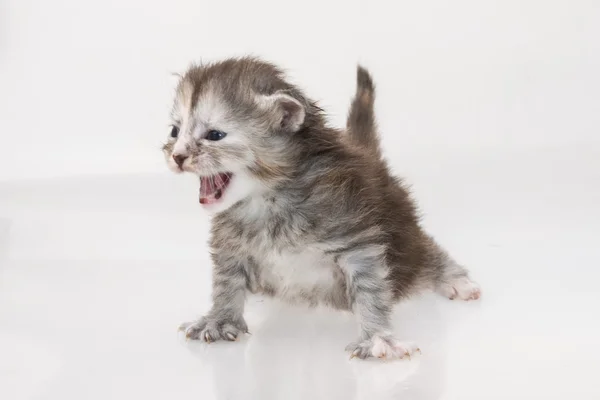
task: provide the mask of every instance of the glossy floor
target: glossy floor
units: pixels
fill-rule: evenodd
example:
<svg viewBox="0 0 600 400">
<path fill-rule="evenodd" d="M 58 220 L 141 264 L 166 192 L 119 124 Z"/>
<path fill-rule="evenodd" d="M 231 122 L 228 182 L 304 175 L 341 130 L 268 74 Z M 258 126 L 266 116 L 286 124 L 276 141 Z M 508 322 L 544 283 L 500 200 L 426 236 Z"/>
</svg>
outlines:
<svg viewBox="0 0 600 400">
<path fill-rule="evenodd" d="M 411 181 L 425 215 L 425 225 L 459 260 L 468 266 L 483 289 L 482 301 L 469 303 L 452 302 L 430 293 L 398 305 L 393 318 L 397 337 L 418 343 L 424 353 L 409 360 L 390 362 L 350 360 L 343 347 L 354 338 L 357 327 L 351 315 L 331 311 L 294 308 L 254 296 L 248 301 L 247 318 L 252 334 L 238 343 L 186 343 L 176 330 L 179 323 L 199 315 L 209 308 L 210 267 L 205 246 L 208 222 L 196 202 L 197 188 L 194 180 L 162 174 L 68 178 L 40 181 L 17 181 L 0 183 L 0 399 L 287 399 L 366 399 L 599 399 L 600 389 L 596 374 L 600 371 L 600 295 L 598 289 L 600 258 L 597 243 L 600 232 L 599 152 L 579 149 L 537 149 L 533 158 L 527 151 L 429 159 L 421 156 L 403 160 L 398 169 Z"/>
</svg>

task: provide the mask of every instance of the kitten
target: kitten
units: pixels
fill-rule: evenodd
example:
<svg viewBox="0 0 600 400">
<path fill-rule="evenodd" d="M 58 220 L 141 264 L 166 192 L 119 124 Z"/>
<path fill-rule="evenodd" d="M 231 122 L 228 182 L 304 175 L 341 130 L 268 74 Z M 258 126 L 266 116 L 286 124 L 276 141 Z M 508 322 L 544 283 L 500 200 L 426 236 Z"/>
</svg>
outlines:
<svg viewBox="0 0 600 400">
<path fill-rule="evenodd" d="M 433 289 L 450 299 L 477 300 L 481 292 L 463 267 L 459 265 L 420 227 L 414 204 L 402 182 L 391 175 L 380 151 L 373 108 L 374 85 L 368 72 L 359 66 L 357 92 L 351 106 L 346 132 L 328 127 L 322 110 L 299 89 L 286 81 L 281 71 L 272 64 L 253 58 L 241 58 L 192 67 L 182 76 L 177 88 L 172 114 L 172 130 L 163 150 L 169 167 L 176 172 L 190 172 L 200 177 L 199 203 L 213 215 L 210 246 L 213 260 L 213 307 L 204 318 L 180 326 L 188 338 L 206 341 L 235 340 L 248 330 L 243 314 L 247 292 L 267 294 L 293 303 L 320 304 L 354 312 L 360 324 L 360 338 L 346 348 L 353 357 L 404 358 L 418 349 L 415 345 L 398 341 L 391 333 L 390 315 L 395 302 L 426 289 Z"/>
</svg>

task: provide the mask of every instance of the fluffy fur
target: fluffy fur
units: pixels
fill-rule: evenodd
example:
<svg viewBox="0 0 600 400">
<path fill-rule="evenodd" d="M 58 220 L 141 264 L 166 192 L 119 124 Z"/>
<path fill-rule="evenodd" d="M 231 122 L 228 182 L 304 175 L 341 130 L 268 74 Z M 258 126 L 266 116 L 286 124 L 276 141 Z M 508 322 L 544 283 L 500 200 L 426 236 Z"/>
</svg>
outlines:
<svg viewBox="0 0 600 400">
<path fill-rule="evenodd" d="M 192 67 L 183 75 L 177 88 L 172 115 L 179 134 L 163 147 L 168 165 L 176 172 L 186 171 L 202 176 L 231 173 L 231 182 L 218 203 L 203 205 L 213 215 L 211 247 L 213 262 L 213 307 L 204 318 L 181 325 L 187 337 L 207 341 L 234 340 L 248 329 L 242 314 L 247 292 L 262 293 L 289 301 L 313 305 L 322 304 L 356 313 L 360 326 L 360 338 L 347 348 L 354 357 L 402 358 L 416 350 L 415 346 L 399 342 L 391 334 L 390 315 L 394 302 L 425 289 L 433 289 L 450 298 L 477 299 L 480 294 L 479 287 L 469 279 L 467 271 L 450 258 L 420 226 L 414 203 L 400 180 L 391 175 L 380 151 L 373 108 L 375 96 L 373 81 L 365 69 L 358 67 L 356 95 L 352 103 L 346 132 L 328 127 L 322 110 L 300 90 L 286 81 L 281 71 L 272 64 L 254 58 L 241 58 Z M 206 140 L 206 132 L 214 129 L 228 133 L 222 141 Z M 186 160 L 180 165 L 174 161 L 174 156 Z"/>
</svg>

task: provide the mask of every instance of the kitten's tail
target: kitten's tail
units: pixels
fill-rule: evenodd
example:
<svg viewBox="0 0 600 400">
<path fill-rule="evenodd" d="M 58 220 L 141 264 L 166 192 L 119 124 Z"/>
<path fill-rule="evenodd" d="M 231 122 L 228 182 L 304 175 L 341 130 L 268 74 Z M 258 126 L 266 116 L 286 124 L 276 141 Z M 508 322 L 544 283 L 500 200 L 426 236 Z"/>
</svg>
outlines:
<svg viewBox="0 0 600 400">
<path fill-rule="evenodd" d="M 347 121 L 347 129 L 350 139 L 358 145 L 371 151 L 379 157 L 380 155 L 379 141 L 374 111 L 375 87 L 371 76 L 367 70 L 359 65 L 357 68 L 357 87 L 355 96 L 352 102 Z"/>
</svg>

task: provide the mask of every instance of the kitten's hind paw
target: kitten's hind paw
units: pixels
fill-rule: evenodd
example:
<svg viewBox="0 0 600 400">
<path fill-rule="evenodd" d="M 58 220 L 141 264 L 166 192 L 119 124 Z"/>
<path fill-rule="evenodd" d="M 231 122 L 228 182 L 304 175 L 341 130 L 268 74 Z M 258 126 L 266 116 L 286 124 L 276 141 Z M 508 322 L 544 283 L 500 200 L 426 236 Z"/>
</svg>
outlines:
<svg viewBox="0 0 600 400">
<path fill-rule="evenodd" d="M 465 301 L 478 300 L 481 296 L 481 290 L 478 284 L 466 277 L 462 277 L 450 282 L 445 282 L 439 285 L 437 292 L 451 300 L 457 299 L 457 298 Z"/>
</svg>

